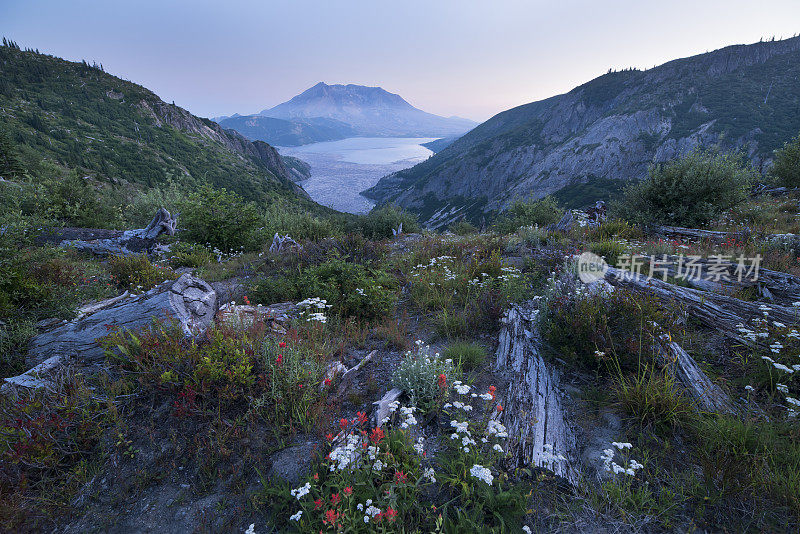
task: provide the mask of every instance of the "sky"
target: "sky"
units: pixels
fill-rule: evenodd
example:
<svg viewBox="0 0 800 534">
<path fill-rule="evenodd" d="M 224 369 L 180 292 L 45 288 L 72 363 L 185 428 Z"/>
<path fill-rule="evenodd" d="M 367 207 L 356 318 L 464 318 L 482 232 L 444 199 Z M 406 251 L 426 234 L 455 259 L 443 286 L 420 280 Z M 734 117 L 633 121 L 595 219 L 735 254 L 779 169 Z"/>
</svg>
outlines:
<svg viewBox="0 0 800 534">
<path fill-rule="evenodd" d="M 277 105 L 320 81 L 378 86 L 400 95 L 422 110 L 446 116 L 456 115 L 482 121 L 505 109 L 565 92 L 614 68 L 649 68 L 673 59 L 689 56 L 730 45 L 757 42 L 762 38 L 789 37 L 800 31 L 800 0 L 635 0 L 558 0 L 457 0 L 340 0 L 182 1 L 0 0 L 0 33 L 24 46 L 69 59 L 101 62 L 107 72 L 142 85 L 199 116 L 250 114 Z"/>
</svg>

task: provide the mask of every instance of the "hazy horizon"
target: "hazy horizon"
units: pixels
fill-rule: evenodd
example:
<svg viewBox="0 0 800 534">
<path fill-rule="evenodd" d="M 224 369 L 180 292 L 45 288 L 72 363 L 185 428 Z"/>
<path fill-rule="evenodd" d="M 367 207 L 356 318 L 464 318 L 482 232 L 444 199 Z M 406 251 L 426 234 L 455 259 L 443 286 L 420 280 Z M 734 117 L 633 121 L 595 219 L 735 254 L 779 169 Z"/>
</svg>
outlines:
<svg viewBox="0 0 800 534">
<path fill-rule="evenodd" d="M 141 3 L 120 5 L 88 1 L 65 3 L 52 1 L 28 2 L 13 0 L 0 4 L 0 33 L 22 45 L 70 60 L 98 61 L 112 74 L 140 84 L 200 116 L 252 114 L 290 99 L 318 82 L 378 86 L 400 95 L 419 109 L 444 116 L 455 115 L 481 121 L 507 109 L 567 91 L 612 69 L 645 68 L 734 44 L 747 44 L 763 39 L 792 37 L 800 28 L 800 2 L 781 0 L 756 4 L 740 1 L 678 1 L 665 6 L 620 0 L 604 6 L 582 0 L 557 4 L 516 0 L 482 4 L 447 0 L 434 3 L 411 1 L 384 7 L 367 1 L 234 3 L 222 7 L 210 2 Z"/>
</svg>

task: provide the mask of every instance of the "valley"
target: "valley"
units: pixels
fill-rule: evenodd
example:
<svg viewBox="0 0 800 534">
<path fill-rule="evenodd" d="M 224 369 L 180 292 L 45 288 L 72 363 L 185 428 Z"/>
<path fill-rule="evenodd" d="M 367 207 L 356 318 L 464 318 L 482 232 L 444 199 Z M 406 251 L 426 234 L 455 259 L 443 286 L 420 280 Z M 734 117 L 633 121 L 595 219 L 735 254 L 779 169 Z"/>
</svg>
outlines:
<svg viewBox="0 0 800 534">
<path fill-rule="evenodd" d="M 412 166 L 428 158 L 434 152 L 421 145 L 436 138 L 379 138 L 357 137 L 335 141 L 315 143 L 297 147 L 278 147 L 279 152 L 285 156 L 293 156 L 310 164 L 310 178 L 299 182 L 312 199 L 322 205 L 340 211 L 357 214 L 367 213 L 375 204 L 360 194 L 362 191 L 375 185 L 381 177 Z"/>
</svg>

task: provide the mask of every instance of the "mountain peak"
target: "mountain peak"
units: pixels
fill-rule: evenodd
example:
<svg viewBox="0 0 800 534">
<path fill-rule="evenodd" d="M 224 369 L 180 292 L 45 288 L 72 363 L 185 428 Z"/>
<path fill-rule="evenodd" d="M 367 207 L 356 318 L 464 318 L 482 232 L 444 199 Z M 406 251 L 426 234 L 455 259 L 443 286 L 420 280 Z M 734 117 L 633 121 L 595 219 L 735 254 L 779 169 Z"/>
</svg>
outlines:
<svg viewBox="0 0 800 534">
<path fill-rule="evenodd" d="M 319 82 L 286 102 L 262 111 L 258 115 L 287 120 L 330 119 L 343 122 L 353 127 L 359 136 L 387 136 L 438 137 L 460 135 L 474 127 L 476 123 L 465 119 L 440 117 L 417 109 L 400 96 L 377 86 L 372 87 L 354 84 L 330 84 Z"/>
</svg>

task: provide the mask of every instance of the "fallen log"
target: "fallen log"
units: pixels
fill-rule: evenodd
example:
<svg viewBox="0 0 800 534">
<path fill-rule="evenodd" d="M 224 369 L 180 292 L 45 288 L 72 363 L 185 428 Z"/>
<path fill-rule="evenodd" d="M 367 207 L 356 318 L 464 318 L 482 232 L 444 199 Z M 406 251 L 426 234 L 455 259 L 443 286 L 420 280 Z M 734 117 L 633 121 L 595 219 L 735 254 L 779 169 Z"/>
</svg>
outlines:
<svg viewBox="0 0 800 534">
<path fill-rule="evenodd" d="M 673 278 L 682 278 L 694 289 L 732 294 L 750 288 L 755 289 L 759 295 L 776 303 L 789 306 L 800 300 L 800 278 L 787 273 L 760 268 L 755 272 L 745 276 L 739 276 L 737 269 L 742 269 L 738 262 L 725 260 L 720 258 L 703 258 L 691 256 L 653 256 L 656 265 L 651 275 L 663 279 L 663 274 Z"/>
<path fill-rule="evenodd" d="M 504 317 L 497 350 L 495 368 L 510 375 L 510 383 L 503 400 L 504 408 L 501 418 L 509 434 L 508 448 L 509 462 L 512 466 L 525 466 L 532 465 L 549 469 L 573 484 L 577 484 L 578 472 L 571 462 L 570 457 L 574 457 L 575 443 L 574 434 L 566 422 L 561 402 L 557 378 L 553 371 L 540 354 L 540 339 L 537 321 L 538 310 L 532 305 L 512 305 Z"/>
<path fill-rule="evenodd" d="M 63 364 L 64 356 L 57 355 L 49 358 L 20 375 L 3 379 L 3 383 L 0 387 L 0 393 L 5 394 L 9 394 L 16 388 L 36 389 L 46 387 L 51 384 L 51 375 Z"/>
<path fill-rule="evenodd" d="M 662 363 L 666 366 L 692 399 L 698 410 L 702 412 L 731 414 L 736 412 L 734 405 L 729 396 L 717 385 L 713 383 L 697 364 L 695 360 L 679 345 L 671 339 L 668 334 L 663 334 L 658 337 L 656 352 Z"/>
<path fill-rule="evenodd" d="M 174 235 L 176 231 L 178 214 L 171 215 L 166 209 L 160 208 L 146 228 L 141 229 L 127 230 L 112 236 L 89 240 L 62 240 L 59 246 L 68 247 L 102 256 L 115 255 L 126 255 L 151 251 L 155 245 L 157 237 L 163 233 Z"/>
<path fill-rule="evenodd" d="M 738 239 L 744 239 L 748 234 L 747 232 L 737 232 L 717 231 L 660 225 L 654 225 L 648 229 L 653 233 L 664 236 L 673 236 L 691 239 L 706 239 L 719 242 L 725 241 L 731 238 Z M 768 241 L 775 243 L 793 244 L 800 240 L 800 236 L 793 234 L 768 234 L 762 237 Z"/>
<path fill-rule="evenodd" d="M 98 339 L 108 334 L 111 329 L 137 329 L 150 325 L 154 319 L 164 319 L 178 321 L 187 337 L 204 332 L 212 323 L 217 305 L 215 291 L 206 282 L 189 274 L 184 274 L 175 281 L 166 282 L 140 295 L 124 298 L 116 297 L 93 306 L 89 312 L 70 322 L 62 324 L 34 337 L 29 344 L 28 363 L 35 365 L 52 356 L 77 356 L 80 362 L 101 359 L 105 353 L 98 343 Z"/>
<path fill-rule="evenodd" d="M 763 317 L 766 310 L 771 320 L 781 322 L 787 325 L 797 323 L 800 318 L 800 311 L 794 307 L 771 305 L 767 307 L 760 303 L 743 301 L 731 296 L 674 285 L 655 278 L 650 278 L 609 266 L 605 273 L 605 280 L 615 286 L 628 288 L 637 291 L 651 293 L 665 301 L 683 306 L 689 314 L 711 327 L 717 329 L 730 338 L 745 345 L 756 345 L 755 340 L 745 337 L 740 330 L 741 325 L 748 325 L 753 318 Z"/>
</svg>

